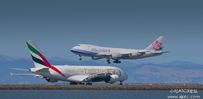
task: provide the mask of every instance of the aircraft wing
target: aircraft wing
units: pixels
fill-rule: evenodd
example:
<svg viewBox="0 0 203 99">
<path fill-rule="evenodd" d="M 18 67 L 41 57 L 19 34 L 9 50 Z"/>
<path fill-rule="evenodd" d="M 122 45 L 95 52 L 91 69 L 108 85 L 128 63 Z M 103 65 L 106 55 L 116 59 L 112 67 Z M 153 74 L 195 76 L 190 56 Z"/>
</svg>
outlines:
<svg viewBox="0 0 203 99">
<path fill-rule="evenodd" d="M 130 55 L 132 53 L 130 52 L 124 52 L 120 53 L 120 55 Z"/>
<path fill-rule="evenodd" d="M 124 52 L 120 53 L 120 55 L 125 56 L 131 56 L 133 52 Z M 142 55 L 146 53 L 144 52 L 150 52 L 146 50 L 142 50 L 144 51 L 137 51 L 138 55 Z"/>
<path fill-rule="evenodd" d="M 88 75 L 75 75 L 68 78 L 68 80 L 69 80 L 77 82 L 81 82 L 88 77 L 90 76 Z"/>
<path fill-rule="evenodd" d="M 109 56 L 113 54 L 102 53 L 98 53 L 102 56 Z"/>
<path fill-rule="evenodd" d="M 172 52 L 170 51 L 166 51 L 164 52 L 160 51 L 153 51 L 152 53 L 156 54 L 167 53 Z"/>
<path fill-rule="evenodd" d="M 118 53 L 123 56 L 131 55 L 133 53 L 131 52 L 121 52 L 123 53 Z M 141 51 L 139 51 L 137 52 L 141 55 L 146 53 L 144 52 L 149 52 L 149 50 L 145 50 Z M 112 54 L 103 53 L 99 53 L 100 55 L 105 56 L 111 56 Z"/>
<path fill-rule="evenodd" d="M 142 50 L 144 51 L 140 51 L 136 52 L 139 54 L 137 55 L 142 55 L 146 53 L 146 52 L 150 52 L 155 54 L 168 53 L 172 51 L 164 51 L 166 52 L 158 51 L 154 51 L 146 50 Z M 131 52 L 122 52 L 124 53 L 120 53 L 120 55 L 125 56 L 129 56 L 133 53 Z"/>
<path fill-rule="evenodd" d="M 100 74 L 86 75 L 77 75 L 69 77 L 68 79 L 76 82 L 91 82 L 98 81 L 102 81 L 108 76 L 112 74 L 110 73 L 100 73 Z"/>
</svg>

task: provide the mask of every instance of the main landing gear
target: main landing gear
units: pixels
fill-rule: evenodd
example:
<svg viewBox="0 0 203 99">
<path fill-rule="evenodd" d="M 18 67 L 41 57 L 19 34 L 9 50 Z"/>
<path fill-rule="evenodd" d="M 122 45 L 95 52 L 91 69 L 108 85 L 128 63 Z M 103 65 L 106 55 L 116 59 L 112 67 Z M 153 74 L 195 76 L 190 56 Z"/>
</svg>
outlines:
<svg viewBox="0 0 203 99">
<path fill-rule="evenodd" d="M 116 60 L 112 62 L 116 63 L 121 63 L 121 61 L 119 60 Z"/>
<path fill-rule="evenodd" d="M 107 59 L 108 64 L 112 63 L 110 61 L 110 59 Z"/>
<path fill-rule="evenodd" d="M 92 85 L 92 83 L 86 83 L 86 85 Z"/>
<path fill-rule="evenodd" d="M 72 82 L 68 85 L 85 85 L 85 84 L 86 83 L 79 82 L 81 83 Z M 92 85 L 93 84 L 89 82 L 87 83 L 86 84 L 86 85 Z"/>
<path fill-rule="evenodd" d="M 83 60 L 82 59 L 81 55 L 78 56 L 80 57 L 79 60 Z"/>
<path fill-rule="evenodd" d="M 77 85 L 79 84 L 75 82 L 71 82 L 70 85 Z"/>
<path fill-rule="evenodd" d="M 112 62 L 116 63 L 121 63 L 121 61 L 119 60 L 116 60 Z M 108 65 L 109 64 L 111 63 L 110 60 L 110 59 L 107 58 Z"/>
<path fill-rule="evenodd" d="M 123 85 L 122 81 L 121 80 L 119 85 Z"/>
</svg>

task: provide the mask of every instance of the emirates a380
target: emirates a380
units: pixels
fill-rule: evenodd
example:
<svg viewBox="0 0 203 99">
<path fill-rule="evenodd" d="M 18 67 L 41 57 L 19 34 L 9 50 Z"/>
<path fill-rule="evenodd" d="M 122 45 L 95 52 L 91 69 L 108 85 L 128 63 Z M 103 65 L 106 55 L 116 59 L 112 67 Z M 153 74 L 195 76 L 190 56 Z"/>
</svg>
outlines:
<svg viewBox="0 0 203 99">
<path fill-rule="evenodd" d="M 28 70 L 27 70 L 35 74 L 15 74 L 11 73 L 11 76 L 16 75 L 32 75 L 36 77 L 47 78 L 45 79 L 49 82 L 53 82 L 64 81 L 72 82 L 69 84 L 83 84 L 85 83 L 91 86 L 92 82 L 97 82 L 104 81 L 111 84 L 116 82 L 119 81 L 121 86 L 123 81 L 128 79 L 127 75 L 124 71 L 119 68 L 110 66 L 75 66 L 63 65 L 65 66 L 57 65 L 51 65 L 42 54 L 38 48 L 33 41 L 28 41 L 26 42 L 28 47 L 35 66 L 35 68 L 31 68 Z M 11 68 L 17 70 L 22 70 L 27 71 L 25 70 L 27 69 Z"/>
<path fill-rule="evenodd" d="M 160 36 L 160 37 L 147 47 L 146 49 L 142 50 L 131 49 L 119 48 L 103 47 L 94 45 L 86 44 L 79 44 L 71 49 L 70 51 L 74 53 L 75 54 L 80 56 L 79 60 L 82 60 L 81 56 L 86 56 L 90 57 L 94 60 L 96 60 L 106 58 L 108 63 L 111 64 L 110 59 L 111 59 L 115 60 L 112 62 L 117 63 L 121 63 L 120 59 L 137 59 L 150 57 L 162 55 L 163 53 L 167 53 L 171 51 L 164 51 L 166 52 L 160 51 L 163 49 L 162 45 L 164 41 L 165 37 L 164 36 Z"/>
</svg>

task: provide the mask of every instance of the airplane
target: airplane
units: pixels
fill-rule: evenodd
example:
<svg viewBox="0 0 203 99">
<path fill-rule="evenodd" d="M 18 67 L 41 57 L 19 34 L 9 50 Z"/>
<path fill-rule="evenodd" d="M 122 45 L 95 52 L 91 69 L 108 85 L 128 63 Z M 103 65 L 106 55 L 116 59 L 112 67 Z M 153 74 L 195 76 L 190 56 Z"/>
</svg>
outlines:
<svg viewBox="0 0 203 99">
<path fill-rule="evenodd" d="M 110 60 L 111 59 L 115 60 L 114 63 L 121 63 L 120 59 L 136 59 L 145 58 L 149 57 L 162 55 L 163 53 L 167 53 L 171 51 L 165 51 L 167 52 L 160 51 L 163 49 L 162 45 L 164 41 L 165 37 L 164 36 L 160 36 L 160 37 L 147 47 L 146 49 L 142 50 L 131 49 L 119 48 L 103 47 L 94 45 L 86 44 L 79 44 L 71 49 L 69 50 L 73 53 L 80 56 L 79 60 L 82 60 L 81 56 L 86 56 L 90 57 L 94 60 L 96 60 L 106 58 L 108 63 L 110 64 L 111 63 Z"/>
<path fill-rule="evenodd" d="M 123 81 L 128 79 L 128 77 L 126 73 L 122 70 L 120 68 L 109 66 L 76 66 L 62 65 L 64 66 L 58 65 L 51 65 L 47 60 L 42 54 L 38 48 L 33 41 L 28 40 L 26 42 L 31 55 L 33 61 L 35 66 L 35 68 L 30 68 L 29 70 L 25 69 L 13 68 L 10 69 L 28 71 L 33 73 L 35 74 L 16 74 L 10 73 L 12 77 L 14 75 L 28 76 L 33 75 L 34 77 L 38 77 L 45 78 L 49 82 L 53 82 L 64 81 L 71 82 L 70 85 L 74 85 L 79 84 L 84 85 L 85 82 L 87 86 L 88 85 L 92 85 L 92 82 L 97 82 L 104 81 L 107 83 L 113 84 L 114 83 L 118 81 L 120 81 L 120 84 L 121 86 Z"/>
</svg>

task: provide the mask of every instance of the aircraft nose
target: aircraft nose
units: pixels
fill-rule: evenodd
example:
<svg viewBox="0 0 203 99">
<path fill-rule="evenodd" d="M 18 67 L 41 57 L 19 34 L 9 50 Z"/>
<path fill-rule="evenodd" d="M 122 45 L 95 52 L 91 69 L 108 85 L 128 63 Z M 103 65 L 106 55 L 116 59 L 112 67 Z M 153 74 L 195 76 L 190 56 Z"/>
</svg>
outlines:
<svg viewBox="0 0 203 99">
<path fill-rule="evenodd" d="M 125 74 L 124 79 L 126 79 L 127 81 L 128 77 L 127 74 L 124 72 L 124 76 Z"/>
<path fill-rule="evenodd" d="M 75 52 L 75 48 L 74 47 L 70 49 L 71 52 Z"/>
</svg>

